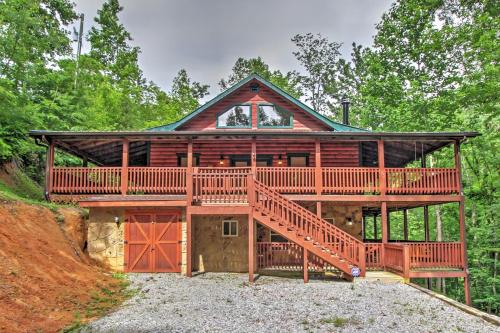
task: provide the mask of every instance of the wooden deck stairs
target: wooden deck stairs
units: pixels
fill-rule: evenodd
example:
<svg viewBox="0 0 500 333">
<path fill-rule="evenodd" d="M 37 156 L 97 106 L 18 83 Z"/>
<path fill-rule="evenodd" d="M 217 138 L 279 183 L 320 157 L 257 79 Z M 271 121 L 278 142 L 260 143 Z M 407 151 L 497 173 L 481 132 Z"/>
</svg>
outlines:
<svg viewBox="0 0 500 333">
<path fill-rule="evenodd" d="M 259 222 L 279 234 L 302 247 L 312 254 L 343 272 L 343 277 L 352 281 L 352 268 L 359 265 L 364 255 L 364 243 L 337 227 L 320 218 L 305 208 L 287 198 L 258 181 L 254 181 L 254 192 L 249 201 L 253 206 L 253 217 Z"/>
</svg>

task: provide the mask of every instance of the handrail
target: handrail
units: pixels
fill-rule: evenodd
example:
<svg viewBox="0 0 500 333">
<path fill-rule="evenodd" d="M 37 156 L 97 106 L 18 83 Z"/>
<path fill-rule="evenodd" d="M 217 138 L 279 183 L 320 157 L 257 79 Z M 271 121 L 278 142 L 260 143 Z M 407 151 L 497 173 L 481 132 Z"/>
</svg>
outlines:
<svg viewBox="0 0 500 333">
<path fill-rule="evenodd" d="M 271 213 L 278 217 L 290 227 L 295 229 L 302 236 L 306 236 L 317 242 L 332 252 L 338 254 L 353 264 L 358 265 L 364 264 L 364 258 L 360 258 L 360 254 L 364 252 L 364 243 L 348 233 L 320 218 L 310 211 L 296 203 L 287 199 L 276 191 L 266 186 L 262 183 L 258 181 L 254 181 L 255 207 L 268 213 Z"/>
</svg>

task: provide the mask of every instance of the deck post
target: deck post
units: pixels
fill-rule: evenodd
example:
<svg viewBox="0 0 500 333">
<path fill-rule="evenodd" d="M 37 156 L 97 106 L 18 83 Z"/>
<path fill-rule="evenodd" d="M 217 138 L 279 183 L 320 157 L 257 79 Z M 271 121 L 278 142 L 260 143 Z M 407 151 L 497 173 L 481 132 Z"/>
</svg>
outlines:
<svg viewBox="0 0 500 333">
<path fill-rule="evenodd" d="M 129 142 L 127 139 L 123 139 L 122 146 L 122 157 L 121 178 L 121 193 L 123 197 L 127 194 L 128 182 L 128 175 L 129 153 Z"/>
<path fill-rule="evenodd" d="M 186 196 L 187 204 L 188 206 L 192 205 L 193 197 L 193 144 L 191 138 L 188 142 L 187 153 L 187 159 L 186 180 Z"/>
<path fill-rule="evenodd" d="M 52 140 L 47 148 L 46 159 L 46 170 L 45 191 L 45 196 L 48 201 L 52 192 L 53 184 L 53 175 L 54 161 L 55 149 L 55 145 L 53 141 Z"/>
<path fill-rule="evenodd" d="M 382 195 L 386 195 L 387 189 L 387 184 L 385 166 L 385 156 L 384 141 L 382 140 L 378 140 L 377 142 L 378 164 L 379 170 L 380 194 Z"/>
<path fill-rule="evenodd" d="M 309 282 L 308 269 L 308 250 L 305 248 L 303 248 L 303 277 L 304 283 L 308 283 Z"/>
<path fill-rule="evenodd" d="M 377 240 L 378 233 L 377 226 L 377 215 L 378 214 L 374 213 L 373 218 L 373 226 L 374 236 L 374 240 Z"/>
<path fill-rule="evenodd" d="M 321 145 L 319 139 L 316 139 L 315 142 L 315 183 L 316 193 L 319 197 L 320 196 L 322 192 L 322 179 L 321 158 Z"/>
<path fill-rule="evenodd" d="M 388 243 L 389 238 L 388 227 L 388 216 L 387 201 L 386 203 L 385 201 L 381 203 L 381 219 L 382 239 L 382 243 Z"/>
<path fill-rule="evenodd" d="M 381 258 L 381 266 L 385 268 L 385 246 L 388 242 L 387 223 L 387 201 L 386 203 L 385 201 L 381 203 L 381 223 L 382 239 Z"/>
<path fill-rule="evenodd" d="M 189 206 L 187 206 L 186 209 L 186 276 L 188 277 L 192 277 L 192 214 L 191 214 Z"/>
<path fill-rule="evenodd" d="M 322 180 L 321 157 L 321 147 L 319 139 L 315 139 L 315 182 L 316 194 L 321 197 L 322 191 Z M 321 201 L 317 201 L 316 204 L 316 213 L 319 218 L 322 218 L 322 205 Z"/>
<path fill-rule="evenodd" d="M 257 138 L 253 137 L 251 143 L 251 171 L 255 179 L 257 176 L 256 172 L 257 170 L 257 158 L 256 143 L 256 139 Z"/>
<path fill-rule="evenodd" d="M 465 201 L 463 191 L 461 171 L 460 148 L 460 141 L 458 140 L 454 143 L 455 166 L 457 174 L 457 183 L 459 190 L 460 195 L 459 210 L 460 237 L 462 245 L 464 267 L 463 267 L 466 274 L 464 278 L 464 290 L 465 300 L 467 305 L 471 305 L 470 286 L 470 282 L 468 268 L 467 245 L 467 241 L 465 221 Z"/>
<path fill-rule="evenodd" d="M 430 241 L 430 237 L 429 216 L 429 208 L 426 204 L 423 208 L 424 228 L 424 232 L 425 242 L 429 242 Z M 426 168 L 426 154 L 422 153 L 421 158 L 421 166 L 422 168 Z M 432 289 L 432 281 L 431 277 L 426 279 L 427 288 L 430 290 Z"/>
<path fill-rule="evenodd" d="M 254 273 L 255 253 L 255 238 L 254 240 L 255 232 L 255 224 L 253 216 L 253 210 L 248 216 L 248 266 L 249 278 L 249 282 L 254 282 Z"/>
<path fill-rule="evenodd" d="M 359 263 L 360 275 L 361 277 L 365 277 L 366 275 L 366 248 L 365 244 L 361 244 L 363 245 L 358 249 L 360 249 L 359 254 Z"/>
<path fill-rule="evenodd" d="M 406 243 L 404 246 L 403 244 L 403 276 L 405 284 L 410 282 L 410 260 L 409 247 Z"/>
</svg>

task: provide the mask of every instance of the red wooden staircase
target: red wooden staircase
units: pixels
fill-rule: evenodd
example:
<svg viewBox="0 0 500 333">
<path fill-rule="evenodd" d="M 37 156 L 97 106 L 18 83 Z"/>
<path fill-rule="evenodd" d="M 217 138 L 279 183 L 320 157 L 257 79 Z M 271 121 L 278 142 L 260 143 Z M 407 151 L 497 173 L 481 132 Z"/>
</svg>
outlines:
<svg viewBox="0 0 500 333">
<path fill-rule="evenodd" d="M 198 172 L 193 175 L 193 194 L 191 203 L 195 205 L 251 205 L 253 216 L 257 221 L 301 247 L 325 262 L 343 272 L 343 276 L 348 279 L 352 278 L 352 268 L 356 266 L 360 269 L 362 277 L 365 272 L 365 247 L 364 243 L 337 227 L 329 223 L 310 211 L 280 194 L 263 183 L 254 179 L 249 168 L 238 170 L 225 170 L 215 169 L 208 172 Z"/>
<path fill-rule="evenodd" d="M 347 279 L 352 279 L 352 267 L 356 266 L 360 268 L 362 276 L 365 272 L 364 262 L 365 254 L 365 246 L 361 241 L 337 227 L 320 218 L 305 208 L 287 198 L 258 181 L 254 180 L 249 189 L 254 188 L 249 194 L 249 202 L 253 207 L 253 217 L 262 224 L 293 242 L 301 246 L 308 251 L 326 262 L 342 271 Z"/>
</svg>

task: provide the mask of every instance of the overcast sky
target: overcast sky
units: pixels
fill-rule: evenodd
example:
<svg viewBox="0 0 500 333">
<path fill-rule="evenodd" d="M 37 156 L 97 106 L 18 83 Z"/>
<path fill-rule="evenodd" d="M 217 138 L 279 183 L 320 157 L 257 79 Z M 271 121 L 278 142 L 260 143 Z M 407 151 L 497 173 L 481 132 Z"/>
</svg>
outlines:
<svg viewBox="0 0 500 333">
<path fill-rule="evenodd" d="M 347 57 L 350 53 L 350 46 L 353 41 L 363 45 L 370 45 L 375 31 L 375 24 L 380 20 L 381 14 L 390 7 L 391 1 L 385 0 L 230 0 L 120 0 L 124 9 L 121 14 L 120 19 L 133 38 L 133 44 L 141 48 L 140 64 L 147 78 L 166 90 L 170 88 L 172 80 L 180 68 L 185 68 L 194 80 L 209 84 L 212 97 L 220 90 L 216 82 L 229 74 L 234 63 L 239 56 L 246 58 L 260 56 L 274 69 L 278 69 L 284 72 L 291 70 L 302 70 L 292 54 L 294 46 L 290 40 L 292 36 L 308 32 L 319 33 L 331 40 L 344 43 L 343 52 Z M 93 19 L 104 0 L 75 0 L 77 11 L 85 14 L 85 32 L 94 23 Z M 85 41 L 84 52 L 90 47 Z"/>
</svg>

